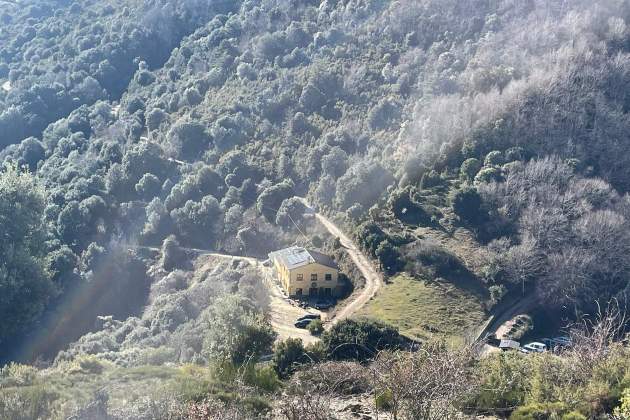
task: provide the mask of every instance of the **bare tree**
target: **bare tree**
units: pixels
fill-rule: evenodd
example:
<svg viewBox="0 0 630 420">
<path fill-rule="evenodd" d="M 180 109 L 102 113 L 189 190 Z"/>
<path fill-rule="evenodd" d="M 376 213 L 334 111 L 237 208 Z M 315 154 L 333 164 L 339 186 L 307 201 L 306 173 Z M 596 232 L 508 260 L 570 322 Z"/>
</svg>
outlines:
<svg viewBox="0 0 630 420">
<path fill-rule="evenodd" d="M 280 412 L 282 416 L 288 420 L 329 420 L 334 417 L 330 407 L 333 399 L 341 395 L 359 393 L 368 391 L 370 386 L 364 367 L 354 362 L 326 362 L 313 365 L 295 374 L 291 380 L 283 397 Z"/>
<path fill-rule="evenodd" d="M 381 352 L 369 367 L 375 395 L 386 394 L 391 397 L 390 405 L 393 419 L 409 419 L 428 420 L 460 417 L 456 403 L 475 387 L 475 382 L 469 370 L 472 364 L 474 353 L 472 346 L 457 350 L 449 350 L 444 342 L 437 342 L 427 344 L 415 353 L 397 352 Z"/>
</svg>

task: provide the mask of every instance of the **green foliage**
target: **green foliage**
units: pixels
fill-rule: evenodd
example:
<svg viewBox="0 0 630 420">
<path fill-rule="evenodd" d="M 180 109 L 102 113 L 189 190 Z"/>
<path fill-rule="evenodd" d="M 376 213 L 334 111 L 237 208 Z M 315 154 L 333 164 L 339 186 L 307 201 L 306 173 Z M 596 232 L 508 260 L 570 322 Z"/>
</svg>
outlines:
<svg viewBox="0 0 630 420">
<path fill-rule="evenodd" d="M 318 319 L 312 321 L 308 324 L 307 329 L 313 336 L 317 336 L 321 335 L 324 331 L 324 329 L 322 321 Z"/>
<path fill-rule="evenodd" d="M 474 158 L 469 158 L 463 162 L 460 168 L 460 178 L 465 181 L 472 182 L 477 174 L 481 168 L 481 163 L 478 159 Z"/>
<path fill-rule="evenodd" d="M 262 391 L 272 393 L 278 390 L 281 385 L 278 375 L 272 366 L 268 365 L 256 365 L 251 372 L 246 374 L 246 383 L 257 388 Z"/>
<path fill-rule="evenodd" d="M 43 311 L 54 290 L 47 267 L 44 239 L 46 232 L 46 226 L 43 219 L 45 194 L 40 182 L 30 173 L 21 171 L 15 166 L 7 166 L 0 175 L 0 235 L 3 239 L 0 243 L 0 318 L 4 321 L 0 322 L 0 343 L 32 321 Z"/>
<path fill-rule="evenodd" d="M 494 150 L 496 151 L 492 151 L 487 154 L 484 160 L 484 166 L 487 167 L 495 167 L 500 165 L 505 162 L 504 161 L 503 153 L 500 151 Z"/>
<path fill-rule="evenodd" d="M 455 214 L 461 218 L 464 221 L 473 225 L 477 225 L 485 219 L 482 208 L 482 198 L 474 187 L 463 187 L 452 192 L 450 198 L 451 205 Z"/>
<path fill-rule="evenodd" d="M 364 319 L 356 320 L 351 319 L 341 321 L 336 324 L 329 330 L 323 333 L 321 339 L 329 358 L 336 360 L 355 360 L 363 362 L 373 358 L 380 350 L 391 350 L 402 348 L 403 344 L 403 340 L 396 329 L 381 322 L 373 320 Z"/>
<path fill-rule="evenodd" d="M 493 167 L 483 167 L 477 174 L 474 179 L 474 184 L 476 185 L 485 183 L 498 182 L 503 181 L 503 175 L 500 168 Z"/>
<path fill-rule="evenodd" d="M 213 247 L 222 238 L 223 232 L 223 212 L 216 198 L 210 195 L 201 198 L 201 202 L 187 201 L 183 207 L 173 210 L 171 214 L 174 224 L 180 234 L 180 238 L 189 244 L 197 247 L 204 248 Z"/>
<path fill-rule="evenodd" d="M 162 244 L 161 250 L 162 258 L 161 256 L 162 267 L 166 270 L 171 270 L 176 267 L 182 261 L 184 257 L 183 253 L 175 236 L 171 235 L 164 240 Z"/>
<path fill-rule="evenodd" d="M 289 179 L 278 184 L 269 187 L 262 191 L 262 192 L 258 197 L 256 205 L 258 210 L 268 221 L 273 222 L 276 220 L 276 215 L 284 200 L 293 197 L 293 183 Z"/>
<path fill-rule="evenodd" d="M 271 347 L 275 338 L 275 333 L 266 319 L 256 311 L 251 302 L 238 295 L 227 295 L 219 299 L 210 310 L 208 328 L 204 340 L 204 353 L 209 360 L 220 361 L 228 361 L 236 366 L 256 361 L 261 355 L 271 351 Z"/>
<path fill-rule="evenodd" d="M 391 390 L 385 390 L 375 396 L 375 404 L 378 409 L 389 411 L 393 405 L 393 398 Z"/>
<path fill-rule="evenodd" d="M 277 343 L 274 350 L 273 361 L 274 368 L 281 378 L 285 378 L 288 376 L 301 366 L 310 363 L 310 359 L 302 343 L 302 339 L 288 338 L 289 339 Z"/>
<path fill-rule="evenodd" d="M 388 241 L 382 241 L 378 246 L 375 251 L 375 255 L 378 259 L 382 267 L 386 273 L 390 274 L 394 274 L 399 271 L 403 267 L 403 263 L 399 252 L 397 248 Z"/>
<path fill-rule="evenodd" d="M 420 189 L 428 189 L 436 187 L 442 185 L 444 181 L 438 172 L 434 170 L 430 170 L 430 171 L 423 173 L 420 183 Z"/>
<path fill-rule="evenodd" d="M 31 366 L 11 362 L 0 369 L 0 386 L 5 387 L 24 386 L 33 385 L 38 375 L 38 370 Z"/>
<path fill-rule="evenodd" d="M 516 409 L 510 416 L 510 420 L 532 420 L 556 418 L 565 419 L 562 415 L 566 410 L 566 407 L 561 403 L 548 403 L 544 404 L 530 404 Z"/>
<path fill-rule="evenodd" d="M 472 405 L 482 410 L 488 410 L 492 412 L 501 413 L 522 405 L 525 401 L 529 388 L 529 373 L 531 369 L 528 358 L 517 352 L 504 352 L 493 354 L 481 360 L 477 368 L 477 372 L 481 379 L 481 385 L 473 397 Z"/>
<path fill-rule="evenodd" d="M 0 389 L 0 418 L 4 419 L 19 420 L 32 420 L 36 419 L 49 418 L 54 403 L 59 396 L 44 385 L 36 385 L 19 388 L 14 388 Z"/>
<path fill-rule="evenodd" d="M 619 406 L 615 408 L 614 413 L 617 416 L 622 419 L 630 418 L 630 387 L 624 390 L 621 397 Z"/>
</svg>

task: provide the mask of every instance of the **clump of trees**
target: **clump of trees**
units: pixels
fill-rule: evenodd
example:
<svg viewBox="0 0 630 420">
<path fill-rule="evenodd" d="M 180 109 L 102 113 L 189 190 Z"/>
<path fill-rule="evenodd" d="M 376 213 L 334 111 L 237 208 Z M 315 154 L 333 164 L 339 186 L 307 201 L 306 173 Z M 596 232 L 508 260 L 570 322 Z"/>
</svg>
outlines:
<svg viewBox="0 0 630 420">
<path fill-rule="evenodd" d="M 529 162 L 512 170 L 504 182 L 483 183 L 479 187 L 486 208 L 490 209 L 492 222 L 502 226 L 504 232 L 517 231 L 513 241 L 503 237 L 489 244 L 490 254 L 488 269 L 492 280 L 525 290 L 534 290 L 547 303 L 567 305 L 579 311 L 590 312 L 599 298 L 605 301 L 616 298 L 625 303 L 623 295 L 627 290 L 628 248 L 630 242 L 626 232 L 628 208 L 626 199 L 618 194 L 609 184 L 602 180 L 585 178 L 557 156 Z"/>
<path fill-rule="evenodd" d="M 43 311 L 47 303 L 54 295 L 57 289 L 53 282 L 45 245 L 46 229 L 44 218 L 45 192 L 40 181 L 30 173 L 22 170 L 13 164 L 3 168 L 0 174 L 0 230 L 3 240 L 0 246 L 0 313 L 4 321 L 0 325 L 0 342 L 4 342 L 13 334 L 24 328 Z M 56 266 L 63 271 L 63 267 Z"/>
</svg>

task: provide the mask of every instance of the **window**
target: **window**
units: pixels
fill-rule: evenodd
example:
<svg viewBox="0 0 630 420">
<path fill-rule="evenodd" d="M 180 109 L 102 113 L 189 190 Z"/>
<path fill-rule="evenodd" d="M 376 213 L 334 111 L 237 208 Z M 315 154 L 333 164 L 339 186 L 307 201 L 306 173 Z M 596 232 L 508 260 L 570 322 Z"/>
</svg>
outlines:
<svg viewBox="0 0 630 420">
<path fill-rule="evenodd" d="M 303 274 L 297 274 L 296 280 L 298 281 L 302 281 L 303 279 Z"/>
<path fill-rule="evenodd" d="M 311 274 L 311 281 L 317 281 L 317 274 L 315 273 L 316 274 Z"/>
<path fill-rule="evenodd" d="M 303 292 L 302 288 L 297 288 L 295 294 L 298 296 L 302 296 Z"/>
<path fill-rule="evenodd" d="M 328 273 L 326 274 L 325 275 L 325 280 L 328 281 L 332 281 L 332 274 Z"/>
</svg>

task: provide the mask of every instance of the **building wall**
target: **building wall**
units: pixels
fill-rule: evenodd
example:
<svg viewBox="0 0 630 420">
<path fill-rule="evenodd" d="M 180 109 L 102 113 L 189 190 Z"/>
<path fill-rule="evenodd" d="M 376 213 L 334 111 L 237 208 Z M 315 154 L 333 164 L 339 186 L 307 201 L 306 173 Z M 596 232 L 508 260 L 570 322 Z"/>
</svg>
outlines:
<svg viewBox="0 0 630 420">
<path fill-rule="evenodd" d="M 275 267 L 278 278 L 284 290 L 288 292 L 289 288 L 290 274 L 289 272 L 283 264 L 281 264 L 276 260 L 274 260 L 274 267 Z"/>
<path fill-rule="evenodd" d="M 288 287 L 285 288 L 290 296 L 300 296 L 298 288 L 302 290 L 301 296 L 310 296 L 314 282 L 318 290 L 318 294 L 326 293 L 326 289 L 330 289 L 330 296 L 338 296 L 340 292 L 339 275 L 338 270 L 330 267 L 315 263 L 292 269 L 288 274 Z M 312 273 L 317 275 L 317 280 L 312 282 L 311 278 Z M 325 274 L 331 274 L 332 280 L 325 280 Z M 302 276 L 302 280 L 297 280 L 300 273 Z"/>
</svg>

